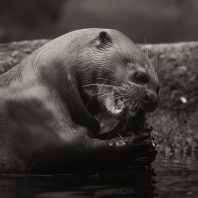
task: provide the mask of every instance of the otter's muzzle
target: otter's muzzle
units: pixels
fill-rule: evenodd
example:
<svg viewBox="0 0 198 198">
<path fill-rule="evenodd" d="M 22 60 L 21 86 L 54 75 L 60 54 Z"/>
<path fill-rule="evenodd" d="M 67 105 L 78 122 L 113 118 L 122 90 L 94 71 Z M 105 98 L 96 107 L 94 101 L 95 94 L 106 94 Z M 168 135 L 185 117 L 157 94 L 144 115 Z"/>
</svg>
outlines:
<svg viewBox="0 0 198 198">
<path fill-rule="evenodd" d="M 155 94 L 149 91 L 148 91 L 144 98 L 143 104 L 144 108 L 145 111 L 147 112 L 151 112 L 155 110 L 156 110 L 156 109 L 158 106 L 158 96 Z"/>
</svg>

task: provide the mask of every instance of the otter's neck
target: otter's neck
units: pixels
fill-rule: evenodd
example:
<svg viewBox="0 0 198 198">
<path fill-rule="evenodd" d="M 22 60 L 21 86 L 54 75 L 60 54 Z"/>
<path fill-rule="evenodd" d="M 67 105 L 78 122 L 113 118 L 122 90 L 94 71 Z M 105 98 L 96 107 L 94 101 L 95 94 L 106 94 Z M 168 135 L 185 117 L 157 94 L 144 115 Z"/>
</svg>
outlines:
<svg viewBox="0 0 198 198">
<path fill-rule="evenodd" d="M 88 99 L 82 89 L 82 87 L 79 83 L 78 79 L 76 79 L 74 77 L 70 78 L 66 78 L 63 83 L 62 81 L 61 95 L 64 101 L 67 105 L 67 107 L 70 112 L 72 119 L 76 124 L 86 126 L 91 133 L 92 134 L 94 134 L 94 137 L 98 135 L 100 131 L 100 126 L 98 122 L 95 118 L 94 115 L 97 110 L 97 106 L 91 102 L 90 105 L 87 106 Z"/>
</svg>

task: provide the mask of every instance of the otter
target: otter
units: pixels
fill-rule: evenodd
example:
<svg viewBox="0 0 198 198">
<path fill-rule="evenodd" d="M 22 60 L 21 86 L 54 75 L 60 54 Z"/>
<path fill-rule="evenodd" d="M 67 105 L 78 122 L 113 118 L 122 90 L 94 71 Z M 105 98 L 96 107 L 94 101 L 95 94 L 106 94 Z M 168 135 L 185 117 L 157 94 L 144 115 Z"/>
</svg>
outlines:
<svg viewBox="0 0 198 198">
<path fill-rule="evenodd" d="M 159 93 L 159 83 L 156 70 L 146 55 L 126 36 L 117 30 L 105 29 L 84 29 L 68 33 L 49 42 L 34 52 L 15 67 L 0 76 L 0 174 L 46 174 L 73 173 L 111 166 L 132 164 L 136 161 L 143 161 L 148 164 L 154 160 L 157 152 L 150 139 L 132 135 L 127 141 L 120 141 L 116 136 L 109 140 L 99 139 L 100 125 L 94 116 L 103 109 L 118 120 L 127 119 L 141 108 L 144 112 L 153 111 L 157 108 Z"/>
</svg>

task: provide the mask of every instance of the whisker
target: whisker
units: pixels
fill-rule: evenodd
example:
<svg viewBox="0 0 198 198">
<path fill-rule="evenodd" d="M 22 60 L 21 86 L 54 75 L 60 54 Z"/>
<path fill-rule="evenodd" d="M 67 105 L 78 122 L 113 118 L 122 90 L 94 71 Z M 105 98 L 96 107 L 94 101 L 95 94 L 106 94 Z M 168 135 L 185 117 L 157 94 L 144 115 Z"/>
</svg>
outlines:
<svg viewBox="0 0 198 198">
<path fill-rule="evenodd" d="M 120 96 L 114 97 L 116 96 L 112 97 L 113 98 L 108 101 L 111 102 L 115 100 L 116 99 L 120 99 Z M 106 104 L 105 104 L 100 107 L 105 107 Z"/>
<path fill-rule="evenodd" d="M 138 99 L 135 104 L 133 109 L 137 109 L 136 108 L 138 104 L 138 100 L 139 101 Z"/>
<path fill-rule="evenodd" d="M 104 115 L 110 112 L 111 111 L 107 109 L 103 114 L 102 116 L 106 116 Z"/>
<path fill-rule="evenodd" d="M 126 46 L 127 54 L 129 62 L 130 60 L 130 54 L 128 50 L 129 50 L 128 46 Z"/>
<path fill-rule="evenodd" d="M 122 136 L 121 136 L 119 132 L 117 132 L 117 133 L 122 140 L 124 140 Z"/>
<path fill-rule="evenodd" d="M 144 35 L 145 48 L 145 53 L 148 57 L 148 49 L 146 47 L 146 40 Z"/>
<path fill-rule="evenodd" d="M 158 106 L 156 110 L 156 111 L 161 112 L 161 110 Z"/>
<path fill-rule="evenodd" d="M 96 83 L 98 84 L 93 84 L 83 85 L 82 87 L 94 86 L 98 86 L 102 85 L 106 87 L 116 88 L 126 90 L 125 88 L 120 87 L 113 85 L 108 85 L 102 84 Z"/>
<path fill-rule="evenodd" d="M 98 79 L 109 81 L 114 83 L 118 81 L 108 80 L 110 79 L 99 78 L 95 78 Z"/>
<path fill-rule="evenodd" d="M 89 100 L 86 106 L 86 108 L 87 108 L 90 102 L 94 96 L 93 94 L 92 96 Z M 97 92 L 97 88 L 95 92 L 95 93 L 100 91 L 101 87 L 103 86 L 106 81 L 99 87 L 98 91 Z"/>
<path fill-rule="evenodd" d="M 124 110 L 130 103 L 129 102 L 127 103 L 126 104 L 123 108 Z"/>
<path fill-rule="evenodd" d="M 104 94 L 98 95 L 99 96 L 95 99 L 98 99 L 110 94 L 111 94 L 111 92 L 107 93 L 105 92 Z"/>
<path fill-rule="evenodd" d="M 133 101 L 130 106 L 130 109 L 134 109 L 132 107 L 136 102 L 138 98 L 137 96 Z"/>
<path fill-rule="evenodd" d="M 157 50 L 156 52 L 156 72 L 157 70 Z"/>
<path fill-rule="evenodd" d="M 105 107 L 106 105 L 107 104 L 103 104 L 100 108 L 101 109 Z M 111 102 L 115 100 L 113 96 L 112 99 L 109 100 L 109 102 Z"/>
</svg>

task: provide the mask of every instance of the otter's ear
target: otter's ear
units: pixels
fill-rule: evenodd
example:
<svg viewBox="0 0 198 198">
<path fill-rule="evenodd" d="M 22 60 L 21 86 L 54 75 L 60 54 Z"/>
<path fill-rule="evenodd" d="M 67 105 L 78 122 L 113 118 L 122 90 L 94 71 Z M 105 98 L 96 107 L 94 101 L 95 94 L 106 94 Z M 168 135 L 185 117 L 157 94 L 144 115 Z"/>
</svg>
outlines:
<svg viewBox="0 0 198 198">
<path fill-rule="evenodd" d="M 92 42 L 95 46 L 96 48 L 100 49 L 104 49 L 112 46 L 112 41 L 110 36 L 107 32 L 103 31 L 101 32 L 100 32 L 98 37 L 95 37 L 97 38 L 92 41 Z"/>
<path fill-rule="evenodd" d="M 102 43 L 112 43 L 111 37 L 110 36 L 107 32 L 103 31 L 99 33 L 99 37 Z"/>
</svg>

